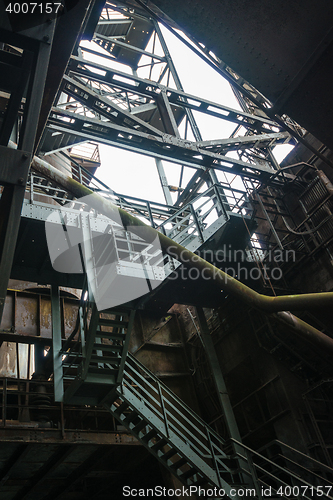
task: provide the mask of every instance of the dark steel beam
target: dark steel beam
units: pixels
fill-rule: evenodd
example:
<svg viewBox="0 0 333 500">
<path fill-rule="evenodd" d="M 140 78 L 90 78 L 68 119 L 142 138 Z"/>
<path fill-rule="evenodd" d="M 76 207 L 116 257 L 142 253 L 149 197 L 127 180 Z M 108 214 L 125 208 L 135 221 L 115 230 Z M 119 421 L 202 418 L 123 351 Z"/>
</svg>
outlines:
<svg viewBox="0 0 333 500">
<path fill-rule="evenodd" d="M 52 471 L 54 469 L 61 464 L 66 457 L 75 449 L 75 446 L 69 445 L 64 444 L 58 448 L 56 452 L 47 460 L 33 476 L 29 478 L 26 485 L 21 488 L 18 492 L 13 498 L 13 500 L 22 500 L 40 484 L 43 480 L 47 479 L 48 476 Z"/>
<path fill-rule="evenodd" d="M 28 151 L 24 151 L 15 149 L 8 148 L 4 146 L 0 146 L 0 156 L 1 160 L 0 169 L 0 185 L 5 186 L 25 186 L 27 181 L 29 167 L 32 156 Z"/>
<path fill-rule="evenodd" d="M 101 431 L 97 432 L 89 430 L 80 430 L 80 434 L 75 430 L 66 430 L 63 436 L 61 429 L 34 428 L 32 433 L 31 428 L 16 427 L 0 427 L 0 441 L 5 442 L 9 439 L 11 443 L 28 445 L 39 444 L 42 442 L 47 445 L 60 444 L 90 445 L 115 446 L 142 446 L 135 437 L 127 433 L 116 431 Z"/>
<path fill-rule="evenodd" d="M 0 38 L 7 41 L 13 39 L 14 45 L 23 49 L 23 52 L 31 50 L 33 63 L 31 69 L 23 115 L 23 121 L 20 130 L 18 150 L 9 149 L 6 153 L 2 147 L 3 158 L 0 168 L 0 179 L 4 187 L 0 202 L 0 322 L 2 317 L 8 282 L 12 266 L 19 227 L 22 205 L 25 193 L 25 187 L 30 161 L 34 150 L 34 146 L 45 81 L 54 31 L 55 21 L 41 25 L 29 30 L 29 37 L 19 36 L 15 33 L 11 33 L 0 31 L 4 38 Z M 13 122 L 13 105 L 17 106 L 21 96 L 15 94 L 11 97 L 15 100 L 9 103 L 10 111 L 8 127 L 2 130 L 3 134 L 2 138 L 4 143 L 8 142 Z M 27 73 L 26 64 L 31 67 L 31 57 L 24 55 L 23 68 Z M 21 91 L 25 86 L 21 81 L 17 88 Z M 26 72 L 23 76 L 25 84 Z"/>
<path fill-rule="evenodd" d="M 44 88 L 43 103 L 39 116 L 36 138 L 36 150 L 56 95 L 60 86 L 62 77 L 64 73 L 70 57 L 73 51 L 73 47 L 78 43 L 80 35 L 86 23 L 87 18 L 94 9 L 99 8 L 99 2 L 96 0 L 80 0 L 75 2 L 74 6 L 58 19 L 53 41 L 49 64 Z"/>
<path fill-rule="evenodd" d="M 55 401 L 63 401 L 64 389 L 63 385 L 62 360 L 62 356 L 61 352 L 62 346 L 62 338 L 60 301 L 60 297 L 59 288 L 55 286 L 51 286 L 51 304 L 52 326 L 52 347 L 53 365 L 54 387 L 54 395 Z"/>
<path fill-rule="evenodd" d="M 0 202 L 0 287 L 0 320 L 1 320 L 7 292 L 7 288 L 13 261 L 14 257 L 15 247 L 17 239 L 21 214 L 21 210 L 25 192 L 25 184 L 21 185 L 13 185 L 5 186 L 1 195 Z"/>
<path fill-rule="evenodd" d="M 0 477 L 0 484 L 3 485 L 10 477 L 10 475 L 13 470 L 19 463 L 27 454 L 29 452 L 30 448 L 29 444 L 19 444 L 17 448 L 13 454 L 5 465 L 5 466 L 1 472 Z"/>
<path fill-rule="evenodd" d="M 79 480 L 86 475 L 91 468 L 94 468 L 111 453 L 115 453 L 115 451 L 110 452 L 110 448 L 104 447 L 106 448 L 99 448 L 94 452 L 82 463 L 73 471 L 66 477 L 62 484 L 61 484 L 53 491 L 48 495 L 48 500 L 54 500 L 57 498 L 62 498 L 65 493 Z"/>
</svg>

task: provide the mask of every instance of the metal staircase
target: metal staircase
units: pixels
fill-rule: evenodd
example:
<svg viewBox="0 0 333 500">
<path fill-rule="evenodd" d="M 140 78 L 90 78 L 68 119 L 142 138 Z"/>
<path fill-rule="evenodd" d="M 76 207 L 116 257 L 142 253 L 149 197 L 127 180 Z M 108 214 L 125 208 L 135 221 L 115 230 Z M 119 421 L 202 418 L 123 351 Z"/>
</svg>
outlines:
<svg viewBox="0 0 333 500">
<path fill-rule="evenodd" d="M 103 404 L 121 424 L 139 440 L 155 457 L 187 486 L 207 487 L 213 485 L 224 490 L 229 496 L 232 485 L 241 483 L 236 461 L 225 452 L 226 444 L 214 431 L 148 370 L 129 353 L 125 363 L 123 382 L 111 393 Z"/>
<path fill-rule="evenodd" d="M 223 439 L 149 370 L 127 351 L 133 323 L 135 311 L 124 307 L 99 312 L 86 285 L 83 292 L 76 327 L 62 348 L 58 357 L 62 362 L 60 381 L 65 387 L 63 401 L 70 404 L 101 405 L 111 413 L 113 417 L 145 446 L 153 456 L 188 488 L 191 494 L 202 494 L 209 489 L 214 489 L 213 498 L 229 497 L 239 499 L 246 491 L 248 496 L 256 498 L 286 498 L 296 500 L 316 498 L 317 494 L 322 497 L 332 499 L 333 473 L 331 468 L 279 441 L 275 441 L 264 449 L 256 451 L 233 439 Z M 54 383 L 59 387 L 59 370 L 54 369 Z"/>
<path fill-rule="evenodd" d="M 36 264 L 37 281 L 44 281 L 41 273 L 52 272 L 51 265 L 58 256 L 51 257 L 52 263 L 45 253 L 46 242 L 44 224 L 47 220 L 58 225 L 59 239 L 64 237 L 63 227 L 66 226 L 67 234 L 75 235 L 75 241 L 85 241 L 85 252 L 89 241 L 91 258 L 96 260 L 87 271 L 99 273 L 96 283 L 95 298 L 98 302 L 96 294 L 116 284 L 115 280 L 140 279 L 143 289 L 141 296 L 150 291 L 147 278 L 154 289 L 180 265 L 177 260 L 164 254 L 157 244 L 149 244 L 132 232 L 130 227 L 125 229 L 119 221 L 112 220 L 106 216 L 91 209 L 88 199 L 75 200 L 72 195 L 52 181 L 35 172 L 31 172 L 22 211 L 22 252 L 34 241 L 45 240 L 45 244 L 39 245 L 22 257 L 18 248 L 14 264 L 20 265 L 22 258 L 27 259 L 27 255 L 31 257 L 29 266 L 32 270 Z M 115 193 L 83 168 L 77 167 L 76 176 L 82 178 L 82 183 L 89 182 L 89 188 L 98 193 L 113 204 L 125 210 L 192 251 L 203 250 L 207 247 L 218 248 L 224 237 L 224 232 L 243 220 L 234 206 L 226 210 L 220 186 L 213 185 L 181 208 Z M 82 272 L 75 264 L 75 269 L 55 269 L 60 273 L 65 273 L 63 285 L 82 289 Z M 79 250 L 76 245 L 76 263 L 80 262 Z M 81 285 L 78 281 L 79 276 L 67 273 L 81 273 Z M 60 167 L 69 169 L 68 164 L 62 163 Z M 106 267 L 109 271 L 106 279 Z M 104 308 L 112 307 L 108 303 Z M 41 260 L 45 264 L 40 267 Z"/>
<path fill-rule="evenodd" d="M 218 498 L 225 495 L 231 498 L 239 498 L 237 491 L 242 490 L 240 497 L 247 489 L 247 495 L 257 498 L 267 497 L 272 498 L 302 498 L 309 499 L 315 495 L 317 486 L 321 488 L 320 495 L 326 498 L 332 498 L 332 477 L 326 474 L 333 471 L 328 467 L 280 442 L 275 443 L 280 451 L 275 457 L 265 456 L 267 452 L 256 452 L 236 440 L 225 441 L 156 377 L 136 359 L 128 353 L 125 363 L 122 382 L 108 395 L 102 405 L 130 432 L 173 474 L 194 493 L 198 493 L 200 489 L 216 488 L 213 498 Z M 281 459 L 288 464 L 281 465 Z M 261 492 L 265 487 L 265 495 Z"/>
<path fill-rule="evenodd" d="M 64 402 L 74 404 L 103 405 L 121 425 L 137 438 L 146 449 L 190 490 L 191 494 L 199 494 L 205 490 L 215 488 L 213 498 L 229 497 L 237 499 L 244 495 L 244 489 L 253 498 L 284 498 L 309 500 L 316 497 L 317 487 L 321 497 L 332 499 L 332 469 L 279 441 L 275 441 L 266 449 L 256 451 L 233 439 L 225 440 L 220 436 L 150 371 L 127 351 L 135 311 L 115 310 L 98 313 L 93 304 L 86 302 L 86 308 L 80 307 L 81 332 L 86 328 L 87 334 L 78 334 L 79 324 L 62 349 L 64 377 L 65 384 L 71 383 L 64 393 Z M 95 333 L 91 333 L 95 325 Z"/>
<path fill-rule="evenodd" d="M 71 382 L 64 392 L 63 399 L 65 403 L 74 404 L 84 404 L 97 405 L 106 397 L 112 387 L 120 384 L 122 378 L 135 311 L 121 307 L 99 312 L 94 301 L 88 298 L 88 286 L 83 292 L 78 315 L 77 327 L 59 353 L 62 358 L 62 383 Z"/>
<path fill-rule="evenodd" d="M 270 489 L 265 497 L 294 499 L 298 498 L 311 499 L 314 487 L 326 485 L 320 496 L 331 499 L 329 468 L 304 455 L 300 466 L 292 457 L 288 468 L 234 440 L 225 441 L 148 370 L 127 352 L 135 313 L 131 306 L 116 306 L 99 312 L 95 302 L 92 283 L 100 276 L 103 280 L 103 267 L 98 265 L 100 254 L 91 246 L 92 264 L 87 268 L 87 255 L 81 260 L 86 274 L 93 273 L 83 289 L 76 328 L 58 352 L 54 353 L 55 364 L 54 375 L 55 386 L 63 385 L 62 401 L 72 404 L 102 405 L 158 459 L 166 468 L 195 493 L 200 488 L 217 488 L 215 499 L 224 496 L 239 498 L 238 491 L 251 488 L 253 498 L 263 498 L 261 487 Z M 218 216 L 217 209 L 223 210 L 218 189 L 213 186 L 209 195 L 205 192 L 183 208 L 144 205 L 142 200 L 127 198 L 113 194 L 113 200 L 133 212 L 147 217 L 152 225 L 191 248 L 199 248 L 222 228 L 232 215 L 225 212 Z M 116 248 L 127 255 L 122 262 L 135 264 L 133 257 L 140 252 L 132 248 L 133 242 L 123 227 L 110 232 Z M 79 209 L 77 216 L 91 218 L 90 230 L 94 227 L 96 232 L 98 218 L 103 216 Z M 45 196 L 50 198 L 52 186 L 37 183 L 39 194 L 46 190 Z M 74 210 L 81 200 L 72 200 L 72 217 L 65 218 L 66 223 L 75 224 Z M 95 244 L 98 238 L 83 239 L 81 257 L 87 250 L 87 242 Z M 101 221 L 102 235 L 109 234 L 110 221 Z M 148 263 L 153 268 L 159 255 L 147 255 Z M 215 219 L 205 226 L 207 217 L 215 212 Z M 53 204 L 52 210 L 64 210 L 63 205 L 60 209 Z M 118 261 L 122 260 L 118 251 Z M 322 470 L 329 474 L 321 475 Z M 106 248 L 104 239 L 102 248 Z M 122 244 L 117 246 L 117 239 Z"/>
</svg>

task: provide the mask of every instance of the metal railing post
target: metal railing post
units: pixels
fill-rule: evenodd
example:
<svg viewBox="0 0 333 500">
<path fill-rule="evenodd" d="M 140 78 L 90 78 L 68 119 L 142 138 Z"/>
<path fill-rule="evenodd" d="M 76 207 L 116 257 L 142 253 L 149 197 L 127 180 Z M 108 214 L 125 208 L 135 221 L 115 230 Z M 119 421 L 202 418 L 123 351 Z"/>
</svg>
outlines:
<svg viewBox="0 0 333 500">
<path fill-rule="evenodd" d="M 169 438 L 169 429 L 167 417 L 164 402 L 164 400 L 160 384 L 158 382 L 158 390 L 161 406 L 163 417 L 164 422 L 165 426 L 166 437 Z"/>
</svg>

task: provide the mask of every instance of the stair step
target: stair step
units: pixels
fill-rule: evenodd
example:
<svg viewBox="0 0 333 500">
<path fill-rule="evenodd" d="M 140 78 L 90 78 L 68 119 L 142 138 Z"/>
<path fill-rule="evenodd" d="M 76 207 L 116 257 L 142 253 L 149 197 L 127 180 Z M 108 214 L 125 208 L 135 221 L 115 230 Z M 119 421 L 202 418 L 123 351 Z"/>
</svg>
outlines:
<svg viewBox="0 0 333 500">
<path fill-rule="evenodd" d="M 164 460 L 168 460 L 168 459 L 177 454 L 177 450 L 173 448 L 170 449 L 170 450 L 165 453 L 165 454 L 160 457 L 160 458 Z"/>
<path fill-rule="evenodd" d="M 207 484 L 208 484 L 208 482 L 206 478 L 202 477 L 199 478 L 199 479 L 193 482 L 192 481 L 192 485 L 197 486 L 201 486 L 201 487 Z"/>
<path fill-rule="evenodd" d="M 153 429 L 149 431 L 146 435 L 141 438 L 144 441 L 148 443 L 152 438 L 158 435 L 158 431 L 157 431 L 154 429 Z"/>
<path fill-rule="evenodd" d="M 167 444 L 167 440 L 163 438 L 161 439 L 155 444 L 150 448 L 155 451 L 159 450 L 164 446 Z"/>
<path fill-rule="evenodd" d="M 112 368 L 108 369 L 95 367 L 89 366 L 88 373 L 96 375 L 100 375 L 101 377 L 104 375 L 117 375 L 118 373 L 118 369 Z"/>
<path fill-rule="evenodd" d="M 114 411 L 117 415 L 121 415 L 127 408 L 128 410 L 128 406 L 129 406 L 127 402 L 122 402 L 122 404 Z"/>
<path fill-rule="evenodd" d="M 119 365 L 121 358 L 116 356 L 101 356 L 93 354 L 92 353 L 91 360 L 93 362 L 106 363 L 115 364 Z"/>
<path fill-rule="evenodd" d="M 119 352 L 119 353 L 123 350 L 123 346 L 122 345 L 118 345 L 100 344 L 96 344 L 95 342 L 93 349 L 93 350 L 97 351 L 114 352 Z"/>
<path fill-rule="evenodd" d="M 187 471 L 186 471 L 180 475 L 179 476 L 180 479 L 187 479 L 194 476 L 198 472 L 195 468 L 191 468 Z"/>
<path fill-rule="evenodd" d="M 111 327 L 116 327 L 127 328 L 128 326 L 128 321 L 116 320 L 113 319 L 99 318 L 98 323 L 100 326 Z"/>
<path fill-rule="evenodd" d="M 187 459 L 183 457 L 171 465 L 170 466 L 171 469 L 176 470 L 183 466 L 184 465 L 188 463 Z"/>
<path fill-rule="evenodd" d="M 128 414 L 124 420 L 124 423 L 128 424 L 132 422 L 137 418 L 138 418 L 138 413 L 135 411 L 130 411 L 132 412 Z"/>
<path fill-rule="evenodd" d="M 111 332 L 105 332 L 101 330 L 102 331 L 98 331 L 98 333 L 96 336 L 107 339 L 114 340 L 124 341 L 125 339 L 126 334 L 125 333 Z"/>
<path fill-rule="evenodd" d="M 148 423 L 144 420 L 142 420 L 142 421 L 138 423 L 134 428 L 133 426 L 132 432 L 137 433 L 141 431 L 147 424 Z"/>
</svg>

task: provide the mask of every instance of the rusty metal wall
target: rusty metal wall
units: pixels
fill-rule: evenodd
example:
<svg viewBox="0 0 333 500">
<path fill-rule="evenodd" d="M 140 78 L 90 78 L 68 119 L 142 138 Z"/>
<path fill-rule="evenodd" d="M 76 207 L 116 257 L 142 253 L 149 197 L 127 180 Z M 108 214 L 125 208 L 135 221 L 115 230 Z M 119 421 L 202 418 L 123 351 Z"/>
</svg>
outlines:
<svg viewBox="0 0 333 500">
<path fill-rule="evenodd" d="M 0 332 L 8 334 L 8 339 L 0 345 L 0 376 L 7 377 L 16 377 L 22 379 L 29 379 L 35 370 L 35 345 L 38 341 L 39 349 L 44 349 L 42 339 L 52 339 L 52 331 L 51 301 L 48 288 L 38 288 L 34 290 L 8 290 L 5 305 L 3 317 L 0 326 Z M 78 311 L 78 299 L 74 296 L 70 297 L 68 291 L 62 291 L 61 302 L 61 319 L 62 337 L 67 338 L 74 329 Z M 25 337 L 24 343 L 20 342 L 20 335 Z M 17 342 L 15 342 L 15 335 L 17 335 Z"/>
</svg>

